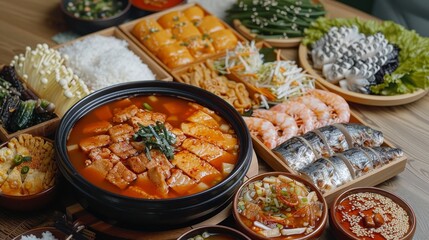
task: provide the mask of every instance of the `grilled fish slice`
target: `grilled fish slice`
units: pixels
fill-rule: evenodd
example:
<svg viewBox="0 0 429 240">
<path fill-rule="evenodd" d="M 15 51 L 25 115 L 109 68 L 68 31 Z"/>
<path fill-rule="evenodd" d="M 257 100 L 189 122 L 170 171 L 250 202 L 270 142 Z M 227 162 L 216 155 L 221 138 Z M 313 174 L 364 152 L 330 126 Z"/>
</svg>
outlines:
<svg viewBox="0 0 429 240">
<path fill-rule="evenodd" d="M 381 145 L 384 141 L 383 133 L 364 125 L 354 123 L 350 123 L 344 124 L 335 124 L 346 136 L 350 147 L 358 147 L 362 146 L 371 147 L 376 147 Z"/>
<path fill-rule="evenodd" d="M 351 148 L 344 152 L 338 154 L 336 155 L 344 160 L 344 161 L 352 166 L 352 173 L 356 178 L 361 176 L 373 169 L 373 164 L 371 160 L 365 152 L 365 151 L 360 148 Z"/>
<path fill-rule="evenodd" d="M 350 147 L 349 146 L 346 140 L 346 136 L 336 127 L 332 125 L 327 125 L 329 126 L 322 127 L 315 130 L 313 131 L 317 134 L 323 139 L 324 139 L 328 146 L 331 152 L 330 154 L 331 156 L 336 152 L 342 152 L 348 149 Z"/>
<path fill-rule="evenodd" d="M 183 173 L 183 171 L 177 169 L 173 169 L 172 172 L 171 176 L 167 181 L 168 186 L 172 188 L 175 191 L 180 194 L 185 194 L 190 188 L 195 186 L 196 182 L 188 176 L 187 175 Z"/>
<path fill-rule="evenodd" d="M 336 171 L 336 174 L 339 179 L 339 180 L 341 183 L 341 185 L 353 180 L 353 177 L 346 163 L 340 158 L 336 156 L 333 156 L 328 159 L 332 162 L 332 163 Z"/>
<path fill-rule="evenodd" d="M 201 159 L 197 156 L 186 150 L 185 150 L 176 154 L 172 162 L 175 165 L 189 176 L 197 180 L 198 181 L 207 176 L 212 175 L 220 175 L 221 173 L 207 162 Z"/>
<path fill-rule="evenodd" d="M 225 150 L 230 150 L 237 146 L 237 139 L 231 135 L 227 134 L 215 129 L 212 129 L 204 125 L 195 123 L 182 123 L 181 126 L 182 131 L 187 135 L 203 140 L 218 146 Z"/>
<path fill-rule="evenodd" d="M 298 171 L 308 165 L 316 159 L 316 157 L 311 147 L 300 137 L 293 137 L 273 149 L 273 152 L 280 157 L 293 169 Z"/>
<path fill-rule="evenodd" d="M 329 153 L 331 152 L 329 147 L 325 141 L 317 134 L 313 131 L 311 131 L 306 133 L 301 137 L 304 139 L 311 145 L 314 152 L 316 156 L 316 158 L 324 157 L 328 157 L 332 154 Z"/>
<path fill-rule="evenodd" d="M 182 147 L 187 150 L 191 152 L 201 158 L 209 162 L 224 155 L 228 154 L 230 154 L 219 147 L 210 143 L 197 139 L 192 138 L 188 138 L 182 143 Z"/>
<path fill-rule="evenodd" d="M 323 158 L 319 158 L 319 159 L 304 168 L 300 170 L 300 173 L 306 175 L 319 189 L 323 194 L 335 188 L 341 184 L 334 177 L 335 173 L 335 169 L 332 164 L 327 159 Z"/>
<path fill-rule="evenodd" d="M 88 152 L 93 149 L 95 148 L 107 146 L 111 141 L 110 136 L 108 135 L 99 135 L 90 137 L 84 139 L 79 142 L 79 145 L 84 152 Z"/>
<path fill-rule="evenodd" d="M 391 161 L 393 161 L 403 156 L 403 154 L 404 154 L 402 150 L 398 148 L 384 147 L 374 147 L 373 150 L 378 153 L 381 159 L 381 161 L 385 163 L 386 164 Z"/>
<path fill-rule="evenodd" d="M 134 135 L 134 131 L 133 127 L 127 124 L 119 124 L 110 128 L 108 131 L 110 135 L 113 142 L 127 141 L 132 138 L 133 133 Z"/>
<path fill-rule="evenodd" d="M 119 188 L 121 189 L 125 189 L 129 184 L 137 178 L 137 175 L 127 168 L 125 166 L 122 162 L 118 162 L 109 172 L 106 177 L 106 180 L 115 185 Z"/>
</svg>

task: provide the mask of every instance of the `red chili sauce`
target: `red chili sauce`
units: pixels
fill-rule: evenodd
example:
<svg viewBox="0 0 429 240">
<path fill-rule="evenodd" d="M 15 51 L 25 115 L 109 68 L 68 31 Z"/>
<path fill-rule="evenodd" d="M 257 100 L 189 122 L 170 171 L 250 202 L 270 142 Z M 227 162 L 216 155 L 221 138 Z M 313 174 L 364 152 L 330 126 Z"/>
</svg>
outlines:
<svg viewBox="0 0 429 240">
<path fill-rule="evenodd" d="M 341 226 L 346 231 L 350 234 L 360 239 L 371 240 L 399 239 L 407 233 L 410 226 L 409 223 L 409 216 L 405 210 L 391 199 L 376 193 L 366 192 L 353 194 L 342 200 L 335 210 L 335 219 Z"/>
</svg>

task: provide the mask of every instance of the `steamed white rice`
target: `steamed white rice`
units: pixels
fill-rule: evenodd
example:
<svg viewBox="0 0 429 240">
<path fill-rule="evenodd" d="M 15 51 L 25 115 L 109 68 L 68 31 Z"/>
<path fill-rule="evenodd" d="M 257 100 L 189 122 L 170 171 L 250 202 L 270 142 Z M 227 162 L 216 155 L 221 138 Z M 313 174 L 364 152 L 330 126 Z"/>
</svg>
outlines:
<svg viewBox="0 0 429 240">
<path fill-rule="evenodd" d="M 69 67 L 82 79 L 91 90 L 97 90 L 115 84 L 129 81 L 150 80 L 156 80 L 155 76 L 148 67 L 147 65 L 142 62 L 140 58 L 127 48 L 128 44 L 125 40 L 118 39 L 111 36 L 94 35 L 58 49 L 63 54 L 67 56 L 68 60 L 65 64 Z"/>
<path fill-rule="evenodd" d="M 42 237 L 40 238 L 39 238 L 32 234 L 22 236 L 20 240 L 58 240 L 50 231 L 46 231 L 42 233 Z"/>
</svg>

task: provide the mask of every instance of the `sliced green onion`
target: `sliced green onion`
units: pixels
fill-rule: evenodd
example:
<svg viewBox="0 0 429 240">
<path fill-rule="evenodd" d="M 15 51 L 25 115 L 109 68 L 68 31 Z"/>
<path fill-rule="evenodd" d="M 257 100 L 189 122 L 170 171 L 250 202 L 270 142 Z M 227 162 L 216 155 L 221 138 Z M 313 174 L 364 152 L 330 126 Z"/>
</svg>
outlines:
<svg viewBox="0 0 429 240">
<path fill-rule="evenodd" d="M 152 111 L 153 110 L 152 105 L 151 107 L 148 103 L 144 102 L 146 103 L 143 103 L 144 108 L 148 110 L 148 111 Z"/>
<path fill-rule="evenodd" d="M 13 161 L 14 165 L 18 165 L 22 163 L 23 159 L 22 155 L 17 154 L 16 156 L 15 154 Z"/>
<path fill-rule="evenodd" d="M 28 173 L 30 169 L 29 166 L 23 166 L 21 170 L 21 174 L 27 174 Z"/>
</svg>

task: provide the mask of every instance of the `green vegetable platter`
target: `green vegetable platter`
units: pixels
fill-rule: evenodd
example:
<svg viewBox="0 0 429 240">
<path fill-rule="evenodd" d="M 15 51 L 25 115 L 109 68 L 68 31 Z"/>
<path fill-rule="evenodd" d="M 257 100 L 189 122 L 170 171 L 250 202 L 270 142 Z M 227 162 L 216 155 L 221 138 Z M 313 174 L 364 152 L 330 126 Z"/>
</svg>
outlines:
<svg viewBox="0 0 429 240">
<path fill-rule="evenodd" d="M 321 85 L 342 96 L 348 101 L 366 105 L 383 106 L 392 106 L 405 104 L 416 101 L 426 95 L 429 90 L 429 38 L 422 37 L 413 30 L 408 30 L 401 26 L 390 21 L 366 21 L 358 19 L 338 19 L 319 18 L 305 30 L 305 35 L 299 49 L 299 61 L 302 67 L 310 74 L 314 76 Z"/>
<path fill-rule="evenodd" d="M 304 29 L 310 26 L 311 22 L 326 14 L 323 5 L 317 2 L 309 0 L 301 0 L 297 1 L 293 0 L 238 0 L 227 12 L 227 20 L 233 23 L 234 27 L 245 37 L 250 40 L 263 40 L 272 46 L 281 48 L 298 46 L 301 41 L 304 34 Z"/>
</svg>

